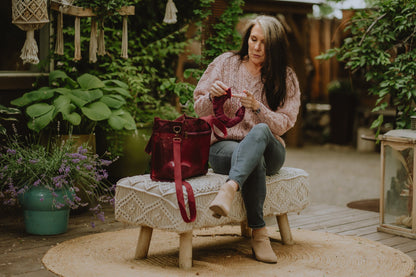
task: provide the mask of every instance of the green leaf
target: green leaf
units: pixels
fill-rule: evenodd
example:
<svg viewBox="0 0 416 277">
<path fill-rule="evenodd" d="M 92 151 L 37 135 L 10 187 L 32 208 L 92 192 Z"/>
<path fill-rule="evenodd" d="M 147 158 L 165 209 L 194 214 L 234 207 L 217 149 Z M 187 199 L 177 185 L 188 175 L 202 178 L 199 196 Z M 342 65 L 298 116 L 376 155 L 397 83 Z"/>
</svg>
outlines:
<svg viewBox="0 0 416 277">
<path fill-rule="evenodd" d="M 64 95 L 69 94 L 71 94 L 72 90 L 68 88 L 56 88 L 55 91 L 59 93 Z"/>
<path fill-rule="evenodd" d="M 11 104 L 16 106 L 21 107 L 25 106 L 34 102 L 45 100 L 52 98 L 54 94 L 55 89 L 51 89 L 50 87 L 42 87 L 40 89 L 26 93 L 21 97 L 13 100 L 12 99 Z"/>
<path fill-rule="evenodd" d="M 15 108 L 7 107 L 0 104 L 0 114 L 15 115 L 19 114 L 21 113 L 19 109 Z"/>
<path fill-rule="evenodd" d="M 82 111 L 85 116 L 91 120 L 95 121 L 99 121 L 107 119 L 111 116 L 112 112 L 111 111 L 106 104 L 105 104 L 101 102 L 95 102 L 81 108 Z"/>
<path fill-rule="evenodd" d="M 112 84 L 121 88 L 127 89 L 130 87 L 127 84 L 121 81 L 117 80 L 106 80 L 102 82 L 108 87 L 112 87 Z"/>
<path fill-rule="evenodd" d="M 86 74 L 81 75 L 77 80 L 82 89 L 88 90 L 91 89 L 95 89 L 104 87 L 105 85 L 99 78 L 95 76 L 88 73 L 84 73 Z"/>
<path fill-rule="evenodd" d="M 76 106 L 80 108 L 84 106 L 88 103 L 87 101 L 72 94 L 69 94 L 68 97 L 72 100 L 70 101 L 76 105 Z"/>
<path fill-rule="evenodd" d="M 69 110 L 68 109 L 70 106 L 71 100 L 68 96 L 64 95 L 60 95 L 59 97 L 54 100 L 53 105 L 55 106 L 55 110 L 53 118 L 54 117 L 55 117 L 57 113 L 62 112 L 65 110 Z"/>
<path fill-rule="evenodd" d="M 63 119 L 69 121 L 72 125 L 76 126 L 80 125 L 81 121 L 81 117 L 78 113 L 74 112 L 71 112 L 71 110 L 72 110 L 70 106 L 67 106 L 66 108 L 61 111 Z"/>
<path fill-rule="evenodd" d="M 90 103 L 102 97 L 103 96 L 103 92 L 102 91 L 98 89 L 92 90 L 85 90 L 79 89 L 81 90 L 73 90 L 72 93 L 74 96 L 85 101 L 85 102 L 84 106 L 86 103 Z"/>
<path fill-rule="evenodd" d="M 104 103 L 109 107 L 114 109 L 118 109 L 125 105 L 126 103 L 126 102 L 123 97 L 122 97 L 119 95 L 105 95 L 99 100 Z"/>
<path fill-rule="evenodd" d="M 382 114 L 380 114 L 377 119 L 373 121 L 371 127 L 370 127 L 371 129 L 378 128 L 382 125 L 384 118 Z"/>
<path fill-rule="evenodd" d="M 32 118 L 28 123 L 28 127 L 33 130 L 37 132 L 38 132 L 47 126 L 53 120 L 54 106 L 49 105 L 45 103 L 38 103 L 40 104 L 35 104 L 28 107 L 26 111 L 28 115 Z"/>
<path fill-rule="evenodd" d="M 128 130 L 134 130 L 136 129 L 136 125 L 134 120 L 132 116 L 127 112 L 124 110 L 120 109 L 118 110 L 113 112 L 108 120 L 109 125 L 115 130 L 120 130 L 124 128 Z"/>
<path fill-rule="evenodd" d="M 71 87 L 76 87 L 77 85 L 77 83 L 72 79 L 64 72 L 60 70 L 56 70 L 49 73 L 49 85 L 52 86 L 52 85 L 56 86 L 60 83 L 59 80 L 62 80 L 65 85 L 65 83 L 67 84 Z"/>
<path fill-rule="evenodd" d="M 69 78 L 67 74 L 63 71 L 59 70 L 56 70 L 49 73 L 49 79 L 50 81 L 54 81 L 58 79 L 64 79 Z"/>
<path fill-rule="evenodd" d="M 132 98 L 132 97 L 129 91 L 123 88 L 117 87 L 106 87 L 101 89 L 104 91 L 110 93 L 117 93 L 127 98 Z"/>
<path fill-rule="evenodd" d="M 53 111 L 55 108 L 55 107 L 46 103 L 37 103 L 30 106 L 26 109 L 26 112 L 29 117 L 34 118 L 41 116 L 45 114 L 53 112 Z"/>
</svg>

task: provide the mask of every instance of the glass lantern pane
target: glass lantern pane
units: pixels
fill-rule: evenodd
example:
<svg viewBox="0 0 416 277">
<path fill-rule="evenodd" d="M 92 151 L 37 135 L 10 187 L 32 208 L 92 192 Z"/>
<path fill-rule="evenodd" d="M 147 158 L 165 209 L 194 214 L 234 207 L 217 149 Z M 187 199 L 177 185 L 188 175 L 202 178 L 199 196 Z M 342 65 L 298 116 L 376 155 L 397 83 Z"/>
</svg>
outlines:
<svg viewBox="0 0 416 277">
<path fill-rule="evenodd" d="M 412 204 L 413 200 L 412 196 L 413 180 L 413 148 L 411 147 L 399 151 L 386 144 L 384 147 L 385 155 L 385 163 L 384 167 L 385 171 L 384 182 L 384 221 L 383 223 L 410 229 L 412 228 Z"/>
</svg>

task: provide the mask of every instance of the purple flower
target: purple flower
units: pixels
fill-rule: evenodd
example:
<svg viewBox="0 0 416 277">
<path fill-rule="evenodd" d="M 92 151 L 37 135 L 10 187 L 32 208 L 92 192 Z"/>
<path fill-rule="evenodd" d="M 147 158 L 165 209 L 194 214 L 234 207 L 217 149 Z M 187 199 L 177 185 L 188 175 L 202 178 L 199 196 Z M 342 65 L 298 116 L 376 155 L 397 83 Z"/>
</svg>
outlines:
<svg viewBox="0 0 416 277">
<path fill-rule="evenodd" d="M 22 162 L 22 157 L 19 158 L 19 160 L 18 158 L 16 162 L 19 164 L 23 163 Z"/>
<path fill-rule="evenodd" d="M 80 159 L 76 158 L 78 159 L 73 159 L 72 162 L 75 163 L 75 164 L 80 162 Z"/>
<path fill-rule="evenodd" d="M 93 222 L 91 222 L 91 227 L 94 228 L 95 228 L 95 223 Z"/>
<path fill-rule="evenodd" d="M 111 165 L 112 161 L 111 160 L 107 160 L 101 159 L 101 163 L 103 166 L 107 166 Z"/>
<path fill-rule="evenodd" d="M 12 149 L 7 149 L 6 153 L 7 151 L 7 154 L 15 155 L 16 154 L 16 150 Z"/>
<path fill-rule="evenodd" d="M 97 218 L 103 222 L 105 222 L 104 212 L 100 211 L 102 212 L 97 213 Z"/>
<path fill-rule="evenodd" d="M 44 200 L 44 198 L 42 197 L 39 199 L 42 203 Z"/>
<path fill-rule="evenodd" d="M 83 160 L 87 159 L 87 156 L 83 155 L 79 153 L 72 153 L 66 156 L 70 156 L 68 157 L 75 159 Z"/>
<path fill-rule="evenodd" d="M 88 149 L 82 147 L 84 146 L 79 146 L 77 150 L 77 152 L 81 154 L 85 154 L 88 150 Z"/>
<path fill-rule="evenodd" d="M 31 159 L 28 161 L 32 164 L 34 164 L 38 163 L 39 160 L 37 159 Z"/>
<path fill-rule="evenodd" d="M 93 166 L 89 164 L 84 164 L 83 166 L 86 168 L 84 169 L 91 170 L 93 169 Z"/>
<path fill-rule="evenodd" d="M 36 187 L 40 184 L 41 180 L 39 179 L 33 183 L 33 186 Z"/>
</svg>

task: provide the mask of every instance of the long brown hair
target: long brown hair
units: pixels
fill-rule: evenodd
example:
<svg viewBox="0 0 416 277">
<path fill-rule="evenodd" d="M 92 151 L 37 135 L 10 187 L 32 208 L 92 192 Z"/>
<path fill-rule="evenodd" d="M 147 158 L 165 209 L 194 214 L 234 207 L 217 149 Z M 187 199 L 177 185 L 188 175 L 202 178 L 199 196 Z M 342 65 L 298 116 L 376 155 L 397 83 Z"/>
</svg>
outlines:
<svg viewBox="0 0 416 277">
<path fill-rule="evenodd" d="M 242 62 L 248 55 L 248 42 L 252 29 L 255 24 L 259 24 L 263 30 L 265 39 L 265 59 L 261 69 L 261 77 L 264 85 L 263 96 L 265 95 L 268 104 L 271 109 L 275 111 L 278 107 L 283 106 L 286 98 L 286 82 L 288 62 L 288 45 L 286 33 L 282 24 L 274 17 L 261 15 L 257 17 L 249 23 L 248 27 L 243 37 L 241 48 L 236 54 L 239 55 Z"/>
</svg>

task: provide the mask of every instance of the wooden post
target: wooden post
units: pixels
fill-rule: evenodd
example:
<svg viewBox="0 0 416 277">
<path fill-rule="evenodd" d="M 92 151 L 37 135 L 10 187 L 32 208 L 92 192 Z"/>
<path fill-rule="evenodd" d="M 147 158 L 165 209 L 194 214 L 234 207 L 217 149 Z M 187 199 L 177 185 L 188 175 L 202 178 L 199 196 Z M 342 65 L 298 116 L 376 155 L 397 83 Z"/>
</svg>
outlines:
<svg viewBox="0 0 416 277">
<path fill-rule="evenodd" d="M 179 260 L 179 267 L 185 269 L 190 269 L 192 266 L 192 231 L 188 231 L 190 232 L 181 233 L 180 236 Z"/>
<path fill-rule="evenodd" d="M 243 237 L 250 238 L 252 234 L 252 231 L 250 227 L 248 227 L 248 224 L 246 220 L 242 222 L 241 223 L 241 234 Z"/>
<path fill-rule="evenodd" d="M 277 215 L 276 217 L 279 228 L 279 229 L 283 243 L 287 245 L 293 245 L 294 243 L 291 232 L 288 220 L 287 214 L 283 214 L 281 215 Z"/>
<path fill-rule="evenodd" d="M 135 259 L 142 259 L 147 257 L 153 230 L 154 229 L 146 226 L 141 226 L 140 233 L 138 241 L 136 248 Z"/>
</svg>

